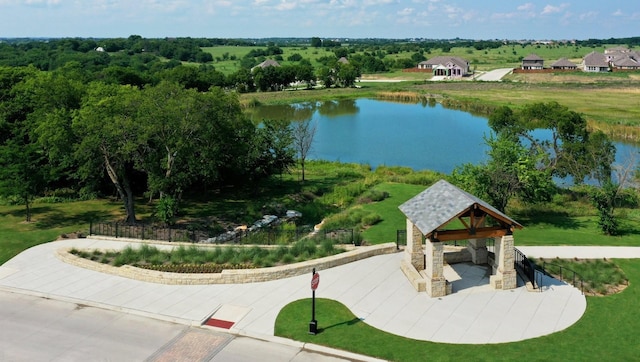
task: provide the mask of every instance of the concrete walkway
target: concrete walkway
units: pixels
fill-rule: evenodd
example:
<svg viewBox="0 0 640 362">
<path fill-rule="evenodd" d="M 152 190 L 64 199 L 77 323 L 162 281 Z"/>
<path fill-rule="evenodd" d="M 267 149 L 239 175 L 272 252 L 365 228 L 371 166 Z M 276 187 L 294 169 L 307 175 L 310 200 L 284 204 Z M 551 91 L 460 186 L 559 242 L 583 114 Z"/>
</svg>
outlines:
<svg viewBox="0 0 640 362">
<path fill-rule="evenodd" d="M 399 269 L 403 253 L 374 257 L 327 270 L 320 270 L 321 278 L 316 297 L 333 299 L 342 303 L 367 324 L 384 331 L 414 339 L 439 342 L 479 344 L 512 342 L 549 334 L 565 329 L 580 319 L 586 308 L 586 299 L 577 289 L 547 277 L 541 291 L 528 292 L 520 279 L 518 289 L 497 292 L 489 287 L 487 270 L 481 267 L 465 264 L 456 264 L 445 271 L 447 279 L 453 282 L 454 294 L 440 298 L 431 298 L 425 293 L 416 292 Z M 118 249 L 131 243 L 107 240 L 79 239 L 53 242 L 36 246 L 23 252 L 0 267 L 0 289 L 69 301 L 185 324 L 199 325 L 211 317 L 235 323 L 230 331 L 236 334 L 267 338 L 273 336 L 275 319 L 282 308 L 292 301 L 311 297 L 309 275 L 268 282 L 236 285 L 210 285 L 178 286 L 147 283 L 92 271 L 66 264 L 54 256 L 55 249 L 68 247 Z M 536 256 L 559 254 L 562 248 L 541 248 L 531 249 L 520 247 L 524 252 Z M 597 254 L 595 249 L 579 248 L 570 252 L 579 255 L 584 249 Z M 630 257 L 630 251 L 623 251 L 625 257 Z"/>
<path fill-rule="evenodd" d="M 495 69 L 487 72 L 477 77 L 476 80 L 481 81 L 501 81 L 503 77 L 512 72 L 514 68 L 503 68 L 499 69 Z"/>
</svg>

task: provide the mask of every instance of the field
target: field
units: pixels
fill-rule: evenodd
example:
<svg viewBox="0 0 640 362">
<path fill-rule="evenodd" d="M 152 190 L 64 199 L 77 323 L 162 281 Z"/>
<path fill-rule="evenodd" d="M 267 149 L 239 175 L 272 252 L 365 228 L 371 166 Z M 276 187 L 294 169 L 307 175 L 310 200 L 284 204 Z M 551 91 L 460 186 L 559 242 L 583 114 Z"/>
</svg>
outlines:
<svg viewBox="0 0 640 362">
<path fill-rule="evenodd" d="M 455 99 L 464 102 L 493 106 L 508 105 L 516 107 L 527 103 L 555 101 L 585 115 L 592 129 L 598 129 L 621 141 L 640 142 L 640 92 L 638 88 L 640 81 L 640 72 L 617 72 L 602 74 L 585 73 L 581 71 L 540 74 L 511 74 L 500 83 L 490 83 L 469 81 L 429 82 L 431 73 L 404 72 L 400 69 L 391 69 L 387 72 L 362 75 L 358 89 L 337 89 L 305 91 L 270 92 L 242 94 L 243 103 L 291 103 L 308 100 L 348 98 L 377 97 L 379 92 L 414 92 L 418 94 Z M 477 50 L 470 47 L 452 47 L 447 53 L 438 48 L 431 49 L 423 54 L 426 58 L 442 55 L 460 56 L 470 61 L 472 69 L 479 72 L 500 68 L 519 68 L 522 57 L 535 52 L 545 60 L 546 67 L 562 57 L 567 57 L 576 64 L 580 63 L 583 56 L 593 51 L 603 52 L 606 47 L 585 47 L 570 45 L 529 45 L 504 45 L 495 49 Z M 214 67 L 227 75 L 240 68 L 240 59 L 251 51 L 262 47 L 238 47 L 222 46 L 203 49 L 214 56 Z M 294 47 L 282 47 L 282 64 L 293 64 L 286 58 L 296 53 L 309 60 L 315 68 L 320 66 L 317 58 L 335 55 L 329 48 Z M 384 59 L 410 59 L 414 51 L 387 53 L 381 47 L 374 53 Z M 389 80 L 399 81 L 390 84 Z"/>
</svg>

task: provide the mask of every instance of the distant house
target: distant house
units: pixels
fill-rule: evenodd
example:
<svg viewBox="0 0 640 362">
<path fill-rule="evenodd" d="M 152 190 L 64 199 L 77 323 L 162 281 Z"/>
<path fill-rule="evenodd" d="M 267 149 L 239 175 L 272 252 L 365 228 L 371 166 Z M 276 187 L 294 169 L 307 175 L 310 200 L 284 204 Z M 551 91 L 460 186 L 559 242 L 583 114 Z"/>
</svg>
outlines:
<svg viewBox="0 0 640 362">
<path fill-rule="evenodd" d="M 345 57 L 340 57 L 342 58 L 338 59 L 338 62 L 344 64 L 349 64 L 349 62 L 347 58 Z"/>
<path fill-rule="evenodd" d="M 251 71 L 255 71 L 253 70 L 257 68 L 262 68 L 262 69 L 273 66 L 276 67 L 280 67 L 280 65 L 277 61 L 270 59 L 268 59 L 266 60 L 252 68 L 251 67 Z"/>
<path fill-rule="evenodd" d="M 542 58 L 537 55 L 532 53 L 522 59 L 522 69 L 525 70 L 532 70 L 543 69 L 544 64 L 544 60 Z"/>
<path fill-rule="evenodd" d="M 437 56 L 428 60 L 420 62 L 417 66 L 420 69 L 431 70 L 434 76 L 444 76 L 458 78 L 468 75 L 470 72 L 469 62 L 463 58 L 450 56 Z"/>
<path fill-rule="evenodd" d="M 614 59 L 611 63 L 612 67 L 616 69 L 629 70 L 639 70 L 640 68 L 640 62 L 637 61 L 638 58 L 636 58 L 629 56 L 630 57 L 626 57 L 618 59 Z"/>
<path fill-rule="evenodd" d="M 583 71 L 588 72 L 609 72 L 609 63 L 606 56 L 604 54 L 593 51 L 585 56 L 583 59 L 582 66 Z"/>
<path fill-rule="evenodd" d="M 568 70 L 575 70 L 577 69 L 577 65 L 570 61 L 566 58 L 562 58 L 551 64 L 551 68 L 553 69 Z"/>
<path fill-rule="evenodd" d="M 604 54 L 608 63 L 609 63 L 612 68 L 619 69 L 627 69 L 636 70 L 640 69 L 640 53 L 636 51 L 632 51 L 624 47 L 616 47 L 614 48 L 606 49 Z"/>
</svg>

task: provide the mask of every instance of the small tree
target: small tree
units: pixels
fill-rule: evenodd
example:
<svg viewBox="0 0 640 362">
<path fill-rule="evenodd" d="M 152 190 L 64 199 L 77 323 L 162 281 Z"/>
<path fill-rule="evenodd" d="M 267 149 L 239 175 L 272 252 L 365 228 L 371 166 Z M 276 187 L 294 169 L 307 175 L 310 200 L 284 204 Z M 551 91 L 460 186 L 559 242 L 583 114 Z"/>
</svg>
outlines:
<svg viewBox="0 0 640 362">
<path fill-rule="evenodd" d="M 295 122 L 292 124 L 292 128 L 294 143 L 294 147 L 298 155 L 302 171 L 302 181 L 305 181 L 305 161 L 312 147 L 314 138 L 316 133 L 316 124 L 312 123 L 310 119 L 303 121 Z"/>
</svg>

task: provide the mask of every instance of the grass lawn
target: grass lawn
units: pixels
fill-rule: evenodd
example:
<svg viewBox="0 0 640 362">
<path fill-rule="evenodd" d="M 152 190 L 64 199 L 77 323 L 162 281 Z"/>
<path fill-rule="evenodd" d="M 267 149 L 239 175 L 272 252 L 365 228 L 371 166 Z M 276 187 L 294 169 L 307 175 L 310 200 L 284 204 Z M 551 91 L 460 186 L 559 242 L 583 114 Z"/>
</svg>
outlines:
<svg viewBox="0 0 640 362">
<path fill-rule="evenodd" d="M 604 236 L 597 227 L 597 219 L 596 215 L 576 216 L 551 210 L 542 209 L 530 216 L 509 215 L 525 227 L 515 232 L 516 247 L 520 245 L 538 246 L 551 245 L 593 245 L 640 246 L 640 215 L 634 210 L 623 210 L 624 216 L 621 220 L 621 236 Z M 363 239 L 372 244 L 395 242 L 397 230 L 406 229 L 405 216 L 397 207 L 424 190 L 425 186 L 396 183 L 380 183 L 375 189 L 388 192 L 390 197 L 380 202 L 363 205 L 363 210 L 375 212 L 381 216 L 382 221 L 366 230 L 362 233 Z M 570 208 L 584 208 L 584 205 L 571 205 Z"/>
<path fill-rule="evenodd" d="M 94 220 L 107 220 L 121 214 L 121 207 L 120 203 L 104 200 L 93 200 L 89 201 L 48 204 L 36 204 L 32 206 L 32 222 L 25 223 L 25 206 L 1 206 L 0 211 L 0 265 L 27 248 L 56 239 L 62 234 L 80 231 L 84 233 L 88 232 L 89 223 Z"/>
<path fill-rule="evenodd" d="M 324 299 L 317 300 L 316 316 L 320 333 L 314 336 L 308 334 L 308 321 L 310 317 L 311 301 L 307 299 L 294 302 L 282 309 L 276 321 L 275 330 L 276 335 L 301 341 L 319 344 L 394 361 L 412 361 L 427 360 L 434 361 L 461 360 L 484 361 L 507 360 L 548 361 L 552 360 L 575 361 L 595 360 L 622 361 L 637 360 L 640 353 L 640 345 L 637 341 L 636 332 L 640 327 L 640 318 L 636 317 L 637 301 L 640 296 L 640 260 L 616 260 L 617 264 L 624 270 L 631 284 L 621 293 L 604 297 L 587 297 L 587 309 L 584 316 L 574 325 L 561 332 L 525 341 L 495 345 L 456 345 L 413 340 L 384 332 L 369 326 L 351 313 L 348 309 L 338 302 Z"/>
</svg>

